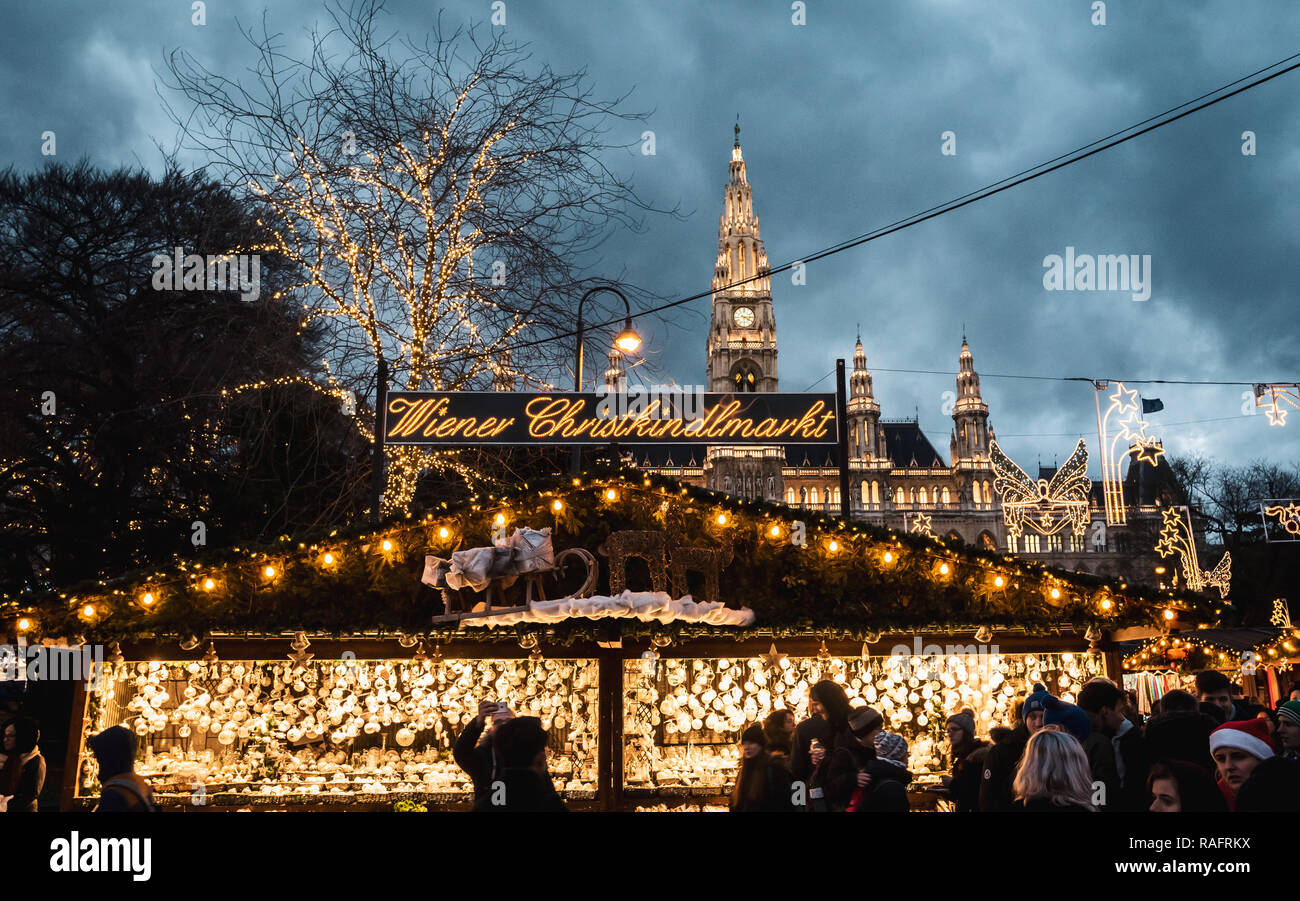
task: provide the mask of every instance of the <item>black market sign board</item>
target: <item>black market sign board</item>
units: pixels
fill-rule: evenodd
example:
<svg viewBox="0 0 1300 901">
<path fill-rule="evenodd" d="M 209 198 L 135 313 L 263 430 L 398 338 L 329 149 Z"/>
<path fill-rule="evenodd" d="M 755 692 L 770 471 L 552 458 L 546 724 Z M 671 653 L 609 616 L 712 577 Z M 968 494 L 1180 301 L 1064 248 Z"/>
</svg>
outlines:
<svg viewBox="0 0 1300 901">
<path fill-rule="evenodd" d="M 476 446 L 485 445 L 523 446 L 621 444 L 832 445 L 838 442 L 835 393 L 712 393 L 675 390 L 656 393 L 631 389 L 624 393 L 527 392 L 387 392 L 385 405 L 384 445 Z"/>
</svg>

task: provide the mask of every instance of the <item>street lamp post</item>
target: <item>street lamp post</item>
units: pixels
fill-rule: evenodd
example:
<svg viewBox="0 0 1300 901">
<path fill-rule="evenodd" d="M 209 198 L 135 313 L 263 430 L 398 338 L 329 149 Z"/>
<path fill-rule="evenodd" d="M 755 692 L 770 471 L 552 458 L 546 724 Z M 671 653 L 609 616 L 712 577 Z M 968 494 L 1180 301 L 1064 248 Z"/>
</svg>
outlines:
<svg viewBox="0 0 1300 901">
<path fill-rule="evenodd" d="M 574 392 L 581 393 L 583 384 L 584 354 L 584 334 L 583 307 L 587 299 L 598 292 L 607 291 L 617 295 L 622 301 L 625 308 L 625 322 L 623 330 L 614 339 L 614 346 L 624 353 L 634 353 L 641 345 L 641 338 L 633 328 L 629 302 L 622 292 L 611 286 L 602 285 L 590 289 L 581 296 L 578 306 L 577 317 Z M 580 473 L 581 455 L 581 445 L 576 445 L 572 447 L 571 460 L 571 474 L 576 476 Z"/>
</svg>

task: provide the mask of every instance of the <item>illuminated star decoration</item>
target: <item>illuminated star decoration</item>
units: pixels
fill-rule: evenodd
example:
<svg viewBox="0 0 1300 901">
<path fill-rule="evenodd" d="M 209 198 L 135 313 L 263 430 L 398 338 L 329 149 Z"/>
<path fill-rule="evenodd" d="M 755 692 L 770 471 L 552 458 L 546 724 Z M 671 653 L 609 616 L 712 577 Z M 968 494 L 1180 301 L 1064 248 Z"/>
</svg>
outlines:
<svg viewBox="0 0 1300 901">
<path fill-rule="evenodd" d="M 1270 426 L 1285 426 L 1287 411 L 1279 407 L 1279 399 L 1284 400 L 1293 407 L 1300 408 L 1300 383 L 1274 383 L 1270 384 L 1255 384 L 1254 389 L 1256 407 L 1265 407 Z"/>
<path fill-rule="evenodd" d="M 774 643 L 772 643 L 768 652 L 764 654 L 759 655 L 765 669 L 768 670 L 778 668 L 788 655 L 778 652 Z"/>
<path fill-rule="evenodd" d="M 990 446 L 990 460 L 995 474 L 994 489 L 999 495 L 1008 534 L 1014 539 L 1019 539 L 1026 524 L 1042 535 L 1055 535 L 1069 523 L 1075 536 L 1081 538 L 1086 530 L 1089 517 L 1089 496 L 1092 484 L 1087 475 L 1088 456 L 1084 440 L 1080 439 L 1070 457 L 1053 475 L 1050 481 L 1046 479 L 1033 480 L 993 441 Z"/>
<path fill-rule="evenodd" d="M 1103 494 L 1107 525 L 1124 525 L 1127 521 L 1127 510 L 1123 494 L 1120 459 L 1116 454 L 1118 441 L 1128 441 L 1129 454 L 1136 452 L 1138 460 L 1156 466 L 1165 452 L 1159 440 L 1146 435 L 1147 422 L 1139 417 L 1140 405 L 1138 391 L 1128 388 L 1122 383 L 1116 383 L 1113 391 L 1108 395 L 1109 403 L 1103 413 L 1100 404 L 1100 397 L 1108 383 L 1097 380 L 1094 384 L 1098 399 L 1098 432 Z M 1110 434 L 1116 424 L 1119 428 L 1116 434 Z M 1112 416 L 1118 417 L 1116 422 L 1112 422 Z"/>
<path fill-rule="evenodd" d="M 1276 505 L 1265 507 L 1266 516 L 1276 517 L 1288 534 L 1300 536 L 1300 506 L 1291 500 L 1286 506 Z"/>
<path fill-rule="evenodd" d="M 929 536 L 933 536 L 931 524 L 931 516 L 921 513 L 914 513 L 909 533 L 921 534 Z"/>
<path fill-rule="evenodd" d="M 1291 624 L 1288 603 L 1285 598 L 1276 598 L 1273 602 L 1273 607 L 1270 622 L 1273 625 L 1283 629 L 1290 628 Z"/>
<path fill-rule="evenodd" d="M 1163 525 L 1154 550 L 1162 557 L 1179 555 L 1188 589 L 1195 591 L 1203 591 L 1213 587 L 1218 590 L 1222 598 L 1226 598 L 1230 589 L 1231 571 L 1231 558 L 1228 552 L 1211 571 L 1200 570 L 1193 535 L 1189 521 L 1190 515 L 1185 520 L 1183 511 L 1187 508 L 1173 507 L 1162 510 Z"/>
</svg>

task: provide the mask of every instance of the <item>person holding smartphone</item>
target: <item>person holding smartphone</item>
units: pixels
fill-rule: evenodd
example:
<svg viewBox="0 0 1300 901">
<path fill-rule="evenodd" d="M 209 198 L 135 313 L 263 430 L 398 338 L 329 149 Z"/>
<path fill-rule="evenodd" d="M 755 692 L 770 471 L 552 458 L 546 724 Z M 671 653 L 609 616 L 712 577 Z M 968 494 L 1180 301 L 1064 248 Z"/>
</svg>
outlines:
<svg viewBox="0 0 1300 901">
<path fill-rule="evenodd" d="M 453 748 L 453 758 L 470 779 L 473 785 L 475 802 L 479 801 L 487 795 L 493 781 L 500 777 L 499 757 L 495 744 L 496 727 L 514 718 L 514 714 L 505 702 L 485 699 L 479 702 L 477 715 L 470 721 L 457 739 Z"/>
</svg>

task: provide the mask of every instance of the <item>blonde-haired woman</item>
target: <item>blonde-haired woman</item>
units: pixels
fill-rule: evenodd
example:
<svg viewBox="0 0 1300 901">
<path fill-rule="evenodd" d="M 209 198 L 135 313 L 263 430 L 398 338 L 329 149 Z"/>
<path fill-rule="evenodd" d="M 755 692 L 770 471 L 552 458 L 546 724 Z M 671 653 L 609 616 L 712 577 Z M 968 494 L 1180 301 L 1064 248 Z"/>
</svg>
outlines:
<svg viewBox="0 0 1300 901">
<path fill-rule="evenodd" d="M 1092 791 L 1092 778 L 1089 763 L 1080 743 L 1073 735 L 1060 731 L 1043 729 L 1030 736 L 1013 782 L 1014 810 L 1044 812 L 1071 811 L 1092 812 L 1096 810 L 1091 801 Z"/>
</svg>

